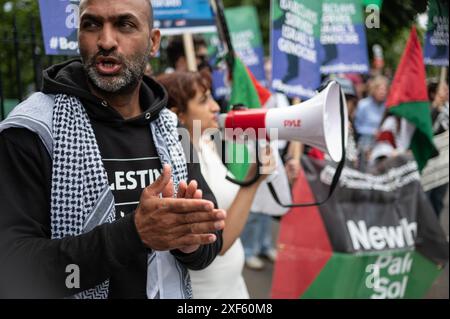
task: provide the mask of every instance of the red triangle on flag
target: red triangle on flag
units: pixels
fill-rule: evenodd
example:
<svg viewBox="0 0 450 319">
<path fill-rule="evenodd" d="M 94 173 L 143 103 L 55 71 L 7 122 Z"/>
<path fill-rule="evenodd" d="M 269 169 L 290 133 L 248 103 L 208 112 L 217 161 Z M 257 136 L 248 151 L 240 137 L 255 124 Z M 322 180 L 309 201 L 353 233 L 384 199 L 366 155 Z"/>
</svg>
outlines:
<svg viewBox="0 0 450 319">
<path fill-rule="evenodd" d="M 258 81 L 250 70 L 251 69 L 247 68 L 247 71 L 256 90 L 259 97 L 260 103 L 261 101 L 261 106 L 264 107 L 264 106 L 269 99 L 270 99 L 271 95 L 270 91 L 268 89 L 261 85 L 259 81 Z"/>
<path fill-rule="evenodd" d="M 333 255 L 333 249 L 329 239 L 327 230 L 323 221 L 318 206 L 311 206 L 309 207 L 299 207 L 293 208 L 282 218 L 280 228 L 278 242 L 278 256 L 275 264 L 273 277 L 271 297 L 277 299 L 293 299 L 300 298 L 308 289 Z M 302 168 L 292 190 L 292 198 L 293 202 L 314 202 L 316 200 L 303 169 Z"/>
<path fill-rule="evenodd" d="M 411 33 L 404 52 L 394 78 L 386 104 L 387 107 L 397 106 L 403 103 L 414 102 L 428 101 L 428 95 L 426 83 L 426 79 L 425 66 L 423 60 L 423 55 L 421 45 L 418 38 L 416 28 L 413 26 Z"/>
</svg>

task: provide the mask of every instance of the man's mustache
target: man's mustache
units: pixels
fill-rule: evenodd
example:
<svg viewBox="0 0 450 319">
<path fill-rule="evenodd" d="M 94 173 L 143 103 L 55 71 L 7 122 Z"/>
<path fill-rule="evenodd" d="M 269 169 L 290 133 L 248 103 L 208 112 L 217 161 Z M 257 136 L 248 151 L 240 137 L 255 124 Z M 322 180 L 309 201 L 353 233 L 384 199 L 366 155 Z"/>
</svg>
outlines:
<svg viewBox="0 0 450 319">
<path fill-rule="evenodd" d="M 117 59 L 121 64 L 125 64 L 126 65 L 125 61 L 122 56 L 122 55 L 114 53 L 114 51 L 99 50 L 95 55 L 90 58 L 90 66 L 95 66 L 96 64 L 96 59 L 99 57 L 111 57 Z"/>
</svg>

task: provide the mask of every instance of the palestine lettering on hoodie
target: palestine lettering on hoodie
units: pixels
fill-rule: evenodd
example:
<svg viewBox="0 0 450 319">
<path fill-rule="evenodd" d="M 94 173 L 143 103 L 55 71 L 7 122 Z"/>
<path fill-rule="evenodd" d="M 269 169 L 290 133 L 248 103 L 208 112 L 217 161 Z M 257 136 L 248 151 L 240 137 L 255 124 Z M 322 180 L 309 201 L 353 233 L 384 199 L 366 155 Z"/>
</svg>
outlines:
<svg viewBox="0 0 450 319">
<path fill-rule="evenodd" d="M 154 182 L 161 172 L 162 167 L 151 134 L 150 123 L 165 105 L 163 89 L 151 82 L 149 86 L 142 86 L 140 93 L 140 103 L 143 113 L 135 118 L 125 119 L 113 108 L 104 101 L 92 95 L 89 91 L 88 82 L 80 63 L 75 62 L 70 64 L 58 72 L 53 80 L 57 83 L 45 82 L 44 91 L 64 90 L 65 93 L 72 94 L 80 98 L 89 116 L 102 158 L 104 166 L 108 176 L 109 184 L 115 198 L 116 219 L 122 218 L 136 209 L 142 190 Z"/>
<path fill-rule="evenodd" d="M 114 195 L 116 211 L 123 217 L 128 213 L 134 210 L 140 199 L 136 197 L 136 190 L 141 191 L 146 187 L 154 182 L 161 174 L 161 170 L 157 168 L 151 168 L 160 166 L 159 157 L 144 157 L 142 158 L 124 158 L 120 159 L 104 158 L 103 161 L 105 169 L 109 172 L 108 177 L 110 188 Z"/>
<path fill-rule="evenodd" d="M 114 196 L 115 202 L 116 218 L 122 218 L 136 209 L 143 189 L 151 184 L 160 176 L 162 167 L 152 138 L 149 124 L 144 123 L 143 125 L 136 123 L 132 120 L 125 121 L 120 127 L 114 127 L 103 126 L 101 122 L 93 123 L 94 130 L 99 146 L 103 163 L 107 173 L 110 188 Z"/>
</svg>

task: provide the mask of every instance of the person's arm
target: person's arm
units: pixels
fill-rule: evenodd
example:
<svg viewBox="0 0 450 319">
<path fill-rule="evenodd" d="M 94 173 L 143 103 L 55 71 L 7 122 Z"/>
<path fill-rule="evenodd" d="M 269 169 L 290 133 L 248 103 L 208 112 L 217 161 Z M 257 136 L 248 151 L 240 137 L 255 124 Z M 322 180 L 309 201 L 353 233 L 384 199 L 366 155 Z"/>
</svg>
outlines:
<svg viewBox="0 0 450 319">
<path fill-rule="evenodd" d="M 260 178 L 257 182 L 252 185 L 248 187 L 241 187 L 236 196 L 232 204 L 227 212 L 227 217 L 225 221 L 226 225 L 223 232 L 223 245 L 219 255 L 224 255 L 239 237 L 243 230 L 247 221 L 249 214 L 256 192 L 264 179 Z"/>
<path fill-rule="evenodd" d="M 145 249 L 135 227 L 133 213 L 111 224 L 104 224 L 83 235 L 51 240 L 50 210 L 51 160 L 40 139 L 33 133 L 24 129 L 10 129 L 0 133 L 0 298 L 53 298 L 66 297 L 96 286 L 110 277 L 114 270 L 127 264 L 140 252 Z M 79 288 L 70 289 L 66 285 L 66 280 L 70 274 L 70 264 L 79 268 L 80 280 Z"/>
<path fill-rule="evenodd" d="M 42 143 L 36 135 L 24 129 L 9 129 L 0 134 L 0 219 L 0 296 L 4 298 L 52 298 L 67 297 L 95 286 L 103 282 L 119 269 L 134 261 L 136 256 L 147 249 L 168 250 L 186 246 L 209 244 L 213 242 L 210 233 L 214 232 L 216 223 L 225 219 L 220 217 L 210 201 L 159 198 L 159 189 L 162 178 L 146 188 L 136 212 L 112 223 L 108 223 L 98 226 L 88 233 L 77 236 L 69 236 L 62 239 L 51 239 L 50 205 L 51 161 Z M 199 251 L 178 257 L 185 262 L 195 264 L 192 259 L 200 255 Z M 78 283 L 71 275 L 79 273 L 79 286 L 72 288 L 71 283 Z M 204 259 L 206 254 L 204 249 L 199 249 Z"/>
<path fill-rule="evenodd" d="M 260 178 L 255 183 L 248 187 L 241 187 L 227 212 L 227 216 L 225 222 L 226 225 L 223 231 L 223 246 L 219 254 L 223 256 L 239 237 L 243 230 L 247 221 L 254 198 L 257 191 L 262 182 L 266 179 L 269 173 L 275 169 L 275 160 L 271 152 L 265 154 L 265 156 L 261 160 L 265 174 L 260 176 Z M 247 179 L 255 176 L 255 173 L 258 168 L 256 164 L 252 164 L 247 175 Z"/>
<path fill-rule="evenodd" d="M 441 113 L 442 109 L 448 101 L 449 91 L 448 85 L 444 82 L 440 82 L 438 85 L 434 100 L 432 102 L 432 107 L 436 109 Z"/>
<path fill-rule="evenodd" d="M 288 148 L 285 159 L 285 167 L 288 179 L 291 186 L 295 181 L 300 171 L 301 165 L 301 156 L 304 150 L 304 146 L 301 142 L 291 141 Z"/>
<path fill-rule="evenodd" d="M 193 253 L 187 254 L 179 250 L 174 250 L 170 252 L 183 264 L 188 268 L 192 270 L 200 270 L 205 268 L 212 263 L 212 262 L 222 249 L 223 241 L 223 237 L 222 230 L 214 232 L 217 239 L 213 244 L 203 245 Z M 188 183 L 195 180 L 197 183 L 197 189 L 201 190 L 203 199 L 213 202 L 215 208 L 217 208 L 217 202 L 215 197 L 201 173 L 200 165 L 198 162 L 195 151 L 191 145 L 192 156 L 187 165 L 188 171 Z"/>
</svg>

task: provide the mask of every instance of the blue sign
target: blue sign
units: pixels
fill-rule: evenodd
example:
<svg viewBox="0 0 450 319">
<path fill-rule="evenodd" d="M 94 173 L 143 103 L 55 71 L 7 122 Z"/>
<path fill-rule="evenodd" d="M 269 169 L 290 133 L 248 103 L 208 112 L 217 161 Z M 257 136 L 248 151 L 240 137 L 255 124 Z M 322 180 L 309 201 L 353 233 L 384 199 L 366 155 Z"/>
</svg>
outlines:
<svg viewBox="0 0 450 319">
<path fill-rule="evenodd" d="M 321 69 L 321 74 L 344 73 L 369 73 L 369 64 L 365 29 L 363 13 L 363 6 L 361 0 L 324 0 L 322 6 L 322 19 L 320 39 L 324 54 Z"/>
<path fill-rule="evenodd" d="M 271 45 L 272 67 L 272 82 L 271 86 L 274 91 L 285 93 L 288 97 L 299 97 L 304 100 L 312 97 L 316 94 L 316 90 L 320 85 L 321 81 L 320 66 L 323 59 L 323 53 L 320 41 L 321 1 L 311 0 L 272 0 L 272 22 Z"/>
<path fill-rule="evenodd" d="M 45 50 L 47 55 L 79 55 L 77 38 L 79 21 L 79 0 L 39 0 L 40 13 Z"/>
<path fill-rule="evenodd" d="M 448 0 L 430 0 L 429 6 L 428 23 L 424 47 L 424 56 L 425 64 L 439 66 L 449 66 L 449 9 Z"/>
<path fill-rule="evenodd" d="M 216 31 L 215 20 L 209 0 L 151 0 L 153 6 L 155 19 L 155 28 L 159 28 L 163 35 L 172 35 L 186 33 L 204 33 Z"/>
</svg>

